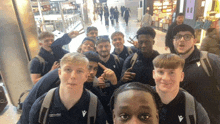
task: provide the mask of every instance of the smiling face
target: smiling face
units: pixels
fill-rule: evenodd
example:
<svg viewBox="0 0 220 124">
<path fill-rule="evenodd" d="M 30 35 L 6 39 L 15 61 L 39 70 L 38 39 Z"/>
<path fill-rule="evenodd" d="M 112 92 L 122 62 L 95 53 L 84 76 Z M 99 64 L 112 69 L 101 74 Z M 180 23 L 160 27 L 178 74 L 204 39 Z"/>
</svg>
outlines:
<svg viewBox="0 0 220 124">
<path fill-rule="evenodd" d="M 59 70 L 58 71 L 59 76 L 61 83 L 60 82 L 61 87 L 64 87 L 68 89 L 76 89 L 83 88 L 84 82 L 86 82 L 87 79 L 89 74 L 88 72 L 88 68 L 86 63 L 84 62 L 77 62 L 71 63 L 73 62 L 68 62 L 64 64 L 63 64 Z"/>
<path fill-rule="evenodd" d="M 143 54 L 149 55 L 149 56 L 153 53 L 153 49 L 154 39 L 149 35 L 142 34 L 138 36 L 138 40 L 139 48 Z"/>
<path fill-rule="evenodd" d="M 97 43 L 96 50 L 101 57 L 105 58 L 109 56 L 110 54 L 111 46 L 109 42 L 102 42 L 98 44 Z"/>
<path fill-rule="evenodd" d="M 193 52 L 194 48 L 194 46 L 196 43 L 196 38 L 195 40 L 193 36 L 189 39 L 191 40 L 186 40 L 182 37 L 183 38 L 179 39 L 174 38 L 173 42 L 174 46 L 174 48 L 178 54 L 182 55 L 186 55 L 190 54 L 189 55 Z M 188 31 L 181 31 L 177 33 L 176 36 L 179 35 L 192 35 L 192 33 Z"/>
<path fill-rule="evenodd" d="M 90 51 L 95 51 L 95 44 L 91 41 L 88 40 L 84 42 L 81 46 L 81 53 L 87 52 Z"/>
<path fill-rule="evenodd" d="M 89 75 L 87 81 L 88 82 L 93 82 L 94 79 L 97 73 L 98 69 L 98 63 L 93 61 L 90 61 L 89 64 Z"/>
<path fill-rule="evenodd" d="M 181 81 L 183 81 L 184 77 L 184 72 L 181 70 L 184 70 L 180 67 L 176 68 L 177 69 L 172 69 L 158 68 L 154 67 L 156 68 L 153 71 L 153 77 L 155 81 L 156 85 L 156 88 L 157 92 L 161 92 L 166 93 L 171 92 L 169 93 L 178 92 L 179 90 L 179 86 Z"/>
<path fill-rule="evenodd" d="M 115 102 L 113 113 L 113 118 L 114 124 L 159 124 L 158 112 L 156 106 L 155 102 L 152 96 L 149 92 L 134 90 L 128 90 L 121 93 L 119 93 Z"/>
<path fill-rule="evenodd" d="M 47 51 L 51 52 L 52 51 L 51 46 L 54 41 L 54 37 L 52 36 L 47 36 L 49 37 L 45 37 L 44 39 L 40 40 L 42 41 L 38 44 Z"/>
<path fill-rule="evenodd" d="M 124 47 L 124 37 L 121 35 L 115 35 L 112 39 L 112 43 L 115 48 L 116 49 L 120 49 L 118 50 L 122 51 Z"/>
</svg>

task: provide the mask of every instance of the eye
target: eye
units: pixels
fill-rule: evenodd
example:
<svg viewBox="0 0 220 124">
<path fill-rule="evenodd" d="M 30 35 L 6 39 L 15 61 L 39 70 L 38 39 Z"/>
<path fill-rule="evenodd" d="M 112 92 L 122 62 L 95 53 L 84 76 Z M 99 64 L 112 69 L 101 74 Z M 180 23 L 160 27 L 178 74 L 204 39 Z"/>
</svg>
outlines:
<svg viewBox="0 0 220 124">
<path fill-rule="evenodd" d="M 125 113 L 121 113 L 123 114 L 120 114 L 120 119 L 123 121 L 127 121 L 129 119 L 129 115 Z"/>
<path fill-rule="evenodd" d="M 65 71 L 69 73 L 72 72 L 72 69 L 68 68 L 66 68 Z"/>
<path fill-rule="evenodd" d="M 161 76 L 164 72 L 160 70 L 158 71 L 157 71 Z"/>
<path fill-rule="evenodd" d="M 174 71 L 171 71 L 170 73 L 171 75 L 174 74 Z"/>
<path fill-rule="evenodd" d="M 150 116 L 151 117 L 149 113 L 145 113 L 140 115 L 139 114 L 139 118 L 141 121 L 145 121 L 149 120 Z"/>
<path fill-rule="evenodd" d="M 83 70 L 77 70 L 77 73 L 83 73 Z"/>
</svg>

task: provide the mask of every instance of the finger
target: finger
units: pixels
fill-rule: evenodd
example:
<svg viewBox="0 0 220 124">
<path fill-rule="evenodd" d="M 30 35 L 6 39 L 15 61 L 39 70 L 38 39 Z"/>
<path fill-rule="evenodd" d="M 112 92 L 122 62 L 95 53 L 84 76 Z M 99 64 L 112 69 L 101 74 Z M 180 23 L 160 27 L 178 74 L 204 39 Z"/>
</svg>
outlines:
<svg viewBox="0 0 220 124">
<path fill-rule="evenodd" d="M 133 43 L 134 41 L 130 36 L 129 38 Z"/>
<path fill-rule="evenodd" d="M 132 69 L 132 67 L 131 67 L 127 69 L 126 72 L 130 72 Z"/>
<path fill-rule="evenodd" d="M 79 32 L 83 30 L 85 29 L 83 28 L 78 31 Z"/>
<path fill-rule="evenodd" d="M 133 44 L 134 42 L 127 40 L 129 43 Z"/>
<path fill-rule="evenodd" d="M 85 33 L 85 31 L 81 32 L 77 35 L 79 35 Z"/>
<path fill-rule="evenodd" d="M 104 66 L 104 65 L 99 62 L 98 61 L 98 65 L 104 70 L 108 69 L 108 68 Z"/>
</svg>

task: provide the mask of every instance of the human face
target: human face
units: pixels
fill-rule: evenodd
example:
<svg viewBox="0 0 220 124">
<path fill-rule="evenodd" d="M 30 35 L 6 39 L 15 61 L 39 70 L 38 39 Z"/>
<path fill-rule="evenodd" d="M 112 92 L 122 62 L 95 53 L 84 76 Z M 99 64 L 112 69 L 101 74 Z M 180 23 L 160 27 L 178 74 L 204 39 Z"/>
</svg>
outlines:
<svg viewBox="0 0 220 124">
<path fill-rule="evenodd" d="M 108 57 L 110 54 L 111 46 L 109 42 L 103 42 L 99 43 L 96 47 L 96 49 L 99 55 L 104 58 Z"/>
<path fill-rule="evenodd" d="M 98 31 L 94 30 L 92 30 L 86 34 L 88 35 L 86 36 L 96 38 L 98 35 Z"/>
<path fill-rule="evenodd" d="M 116 50 L 117 49 L 118 49 L 122 51 L 124 47 L 124 37 L 121 35 L 115 35 L 112 40 L 112 43 Z"/>
<path fill-rule="evenodd" d="M 42 41 L 42 42 L 38 44 L 45 49 L 47 51 L 51 52 L 52 51 L 51 46 L 54 41 L 54 37 L 52 36 L 48 36 L 50 37 L 45 37 Z"/>
<path fill-rule="evenodd" d="M 178 25 L 182 24 L 184 20 L 184 16 L 177 16 L 176 21 Z"/>
<path fill-rule="evenodd" d="M 154 42 L 153 38 L 149 35 L 142 34 L 138 36 L 138 40 L 139 48 L 143 54 L 151 55 L 153 52 L 153 46 Z"/>
<path fill-rule="evenodd" d="M 82 53 L 90 51 L 95 51 L 95 44 L 91 41 L 88 40 L 84 42 L 81 47 L 81 51 Z"/>
<path fill-rule="evenodd" d="M 129 90 L 118 94 L 117 98 L 115 102 L 113 113 L 113 118 L 114 124 L 159 124 L 158 112 L 156 106 L 155 102 L 152 96 L 149 92 L 134 90 Z"/>
<path fill-rule="evenodd" d="M 63 64 L 61 67 L 58 72 L 61 83 L 61 87 L 64 87 L 68 89 L 76 89 L 83 88 L 84 82 L 86 82 L 86 81 L 88 77 L 88 68 L 86 63 L 84 62 L 85 63 L 77 62 L 72 63 L 68 62 L 70 63 Z"/>
<path fill-rule="evenodd" d="M 90 61 L 89 64 L 89 75 L 87 81 L 88 82 L 93 82 L 94 79 L 97 73 L 98 69 L 98 63 L 93 61 Z"/>
<path fill-rule="evenodd" d="M 184 72 L 183 72 L 181 67 L 175 68 L 177 69 L 172 69 L 158 68 L 155 67 L 154 71 L 153 69 L 153 77 L 155 81 L 156 84 L 156 88 L 157 92 L 167 93 L 171 93 L 178 92 L 179 90 L 179 86 L 181 81 L 183 81 L 184 76 Z"/>
<path fill-rule="evenodd" d="M 192 36 L 191 39 L 186 41 L 183 37 L 180 39 L 178 39 L 174 38 L 173 42 L 174 46 L 174 48 L 178 54 L 182 55 L 191 54 L 193 52 L 195 43 L 196 43 L 196 38 L 195 40 Z M 192 35 L 191 32 L 187 31 L 180 31 L 180 32 L 176 34 L 176 36 L 179 35 Z"/>
</svg>

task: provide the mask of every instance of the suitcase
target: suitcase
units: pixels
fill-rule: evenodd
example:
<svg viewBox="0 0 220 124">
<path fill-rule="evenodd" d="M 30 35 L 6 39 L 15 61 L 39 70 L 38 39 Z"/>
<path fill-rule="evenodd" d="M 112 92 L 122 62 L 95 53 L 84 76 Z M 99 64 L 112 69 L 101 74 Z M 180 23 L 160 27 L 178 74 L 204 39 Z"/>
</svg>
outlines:
<svg viewBox="0 0 220 124">
<path fill-rule="evenodd" d="M 0 86 L 0 114 L 2 112 L 7 105 L 8 103 L 7 98 L 6 98 L 3 86 Z"/>
</svg>

